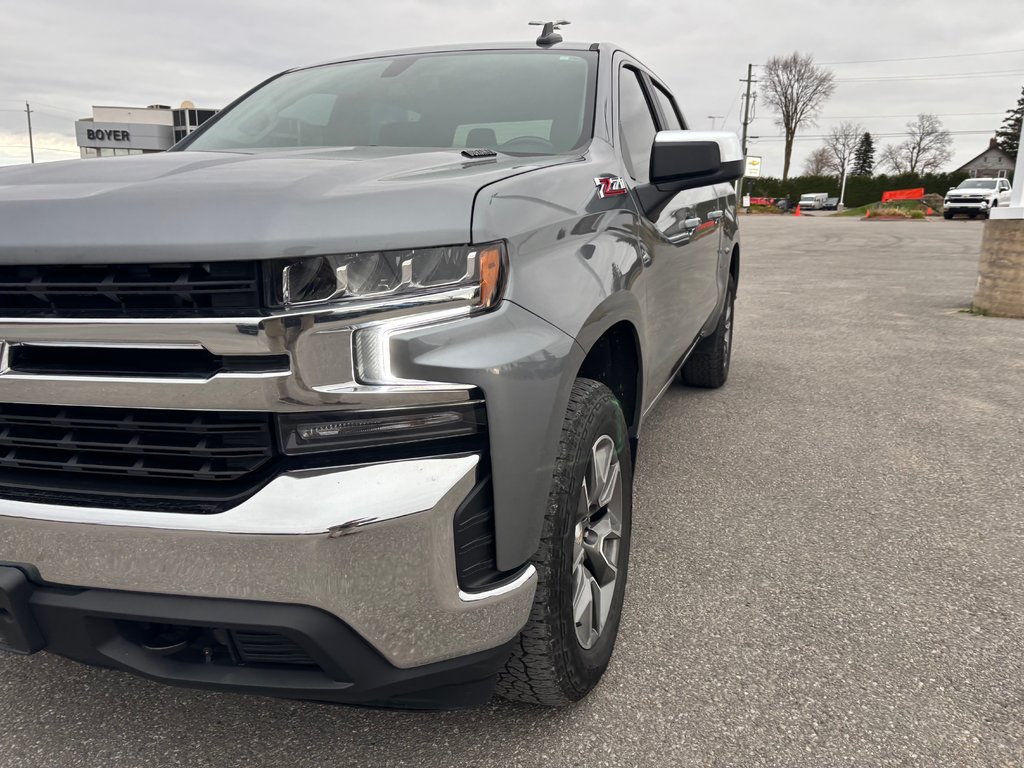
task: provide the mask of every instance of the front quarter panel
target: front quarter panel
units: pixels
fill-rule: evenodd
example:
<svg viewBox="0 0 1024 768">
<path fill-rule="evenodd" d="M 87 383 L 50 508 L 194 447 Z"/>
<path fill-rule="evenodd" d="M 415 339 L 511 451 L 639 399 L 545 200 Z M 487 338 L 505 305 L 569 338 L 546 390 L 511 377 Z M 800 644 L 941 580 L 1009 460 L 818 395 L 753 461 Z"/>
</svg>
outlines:
<svg viewBox="0 0 1024 768">
<path fill-rule="evenodd" d="M 624 319 L 634 324 L 643 339 L 643 258 L 637 246 L 636 214 L 628 194 L 599 197 L 596 177 L 616 177 L 621 173 L 609 146 L 596 147 L 594 152 L 578 163 L 516 177 L 484 188 L 477 197 L 473 220 L 473 242 L 504 239 L 509 247 L 510 276 L 505 297 L 550 323 L 578 341 L 585 350 L 611 325 Z"/>
</svg>

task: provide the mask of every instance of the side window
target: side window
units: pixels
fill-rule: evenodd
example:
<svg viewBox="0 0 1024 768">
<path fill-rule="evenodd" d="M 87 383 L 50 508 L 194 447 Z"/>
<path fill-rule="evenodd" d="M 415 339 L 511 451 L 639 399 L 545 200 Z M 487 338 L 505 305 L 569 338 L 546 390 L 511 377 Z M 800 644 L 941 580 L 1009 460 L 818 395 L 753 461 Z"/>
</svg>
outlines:
<svg viewBox="0 0 1024 768">
<path fill-rule="evenodd" d="M 634 70 L 625 67 L 620 70 L 619 115 L 619 132 L 623 157 L 630 174 L 636 181 L 643 183 L 648 181 L 651 149 L 657 128 L 642 88 L 638 73 Z"/>
<path fill-rule="evenodd" d="M 678 111 L 672 98 L 661 86 L 655 82 L 653 92 L 656 100 L 661 110 L 665 117 L 666 122 L 664 128 L 666 130 L 681 130 L 682 126 Z"/>
</svg>

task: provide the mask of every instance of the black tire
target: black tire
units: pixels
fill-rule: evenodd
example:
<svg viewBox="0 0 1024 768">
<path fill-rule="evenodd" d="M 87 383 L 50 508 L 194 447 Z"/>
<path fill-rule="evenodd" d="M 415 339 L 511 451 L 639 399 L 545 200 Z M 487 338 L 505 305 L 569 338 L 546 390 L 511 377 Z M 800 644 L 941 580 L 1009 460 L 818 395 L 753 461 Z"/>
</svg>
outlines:
<svg viewBox="0 0 1024 768">
<path fill-rule="evenodd" d="M 584 697 L 596 686 L 610 661 L 620 621 L 628 565 L 632 504 L 632 466 L 627 427 L 619 402 L 605 385 L 582 377 L 574 382 L 564 422 L 539 549 L 532 561 L 538 572 L 537 590 L 529 621 L 518 637 L 504 671 L 499 674 L 496 692 L 504 698 L 544 706 L 565 706 Z M 583 537 L 577 538 L 578 520 L 590 520 L 589 512 L 582 516 L 583 483 L 589 469 L 594 447 L 606 436 L 611 439 L 606 456 L 616 456 L 621 480 L 620 502 L 621 532 L 615 544 L 617 569 L 611 590 L 610 607 L 604 625 L 591 647 L 585 648 L 577 635 L 578 626 L 574 618 L 574 553 Z"/>
<path fill-rule="evenodd" d="M 943 213 L 943 215 L 944 219 L 948 220 L 952 220 L 954 215 L 953 213 L 947 211 Z"/>
<path fill-rule="evenodd" d="M 680 374 L 682 382 L 687 386 L 705 388 L 718 388 L 726 383 L 730 369 L 733 335 L 735 284 L 730 276 L 724 306 L 714 332 L 699 343 L 684 365 Z"/>
</svg>

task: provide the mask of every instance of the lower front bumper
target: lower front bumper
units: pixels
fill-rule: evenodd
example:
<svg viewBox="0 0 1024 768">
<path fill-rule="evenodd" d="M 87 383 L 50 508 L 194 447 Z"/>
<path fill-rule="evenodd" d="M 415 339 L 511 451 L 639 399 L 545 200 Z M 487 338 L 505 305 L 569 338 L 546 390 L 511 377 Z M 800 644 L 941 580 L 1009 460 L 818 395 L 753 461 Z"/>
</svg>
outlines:
<svg viewBox="0 0 1024 768">
<path fill-rule="evenodd" d="M 293 698 L 411 708 L 451 708 L 481 704 L 491 697 L 496 674 L 508 657 L 509 644 L 467 656 L 405 670 L 394 667 L 342 622 L 320 610 L 306 606 L 94 590 L 77 590 L 37 586 L 20 569 L 0 566 L 0 648 L 25 653 L 46 650 L 88 664 L 124 670 L 160 682 L 192 687 Z"/>
<path fill-rule="evenodd" d="M 317 609 L 346 624 L 396 668 L 408 669 L 491 650 L 512 640 L 529 618 L 537 572 L 529 565 L 514 579 L 486 592 L 468 593 L 461 591 L 456 577 L 453 514 L 478 481 L 479 455 L 471 454 L 284 474 L 246 501 L 226 512 L 206 515 L 89 508 L 0 500 L 0 562 L 27 568 L 42 584 L 87 589 L 275 603 Z"/>
<path fill-rule="evenodd" d="M 991 209 L 988 203 L 977 202 L 979 203 L 952 203 L 944 205 L 944 211 L 954 213 L 970 213 L 987 212 Z"/>
</svg>

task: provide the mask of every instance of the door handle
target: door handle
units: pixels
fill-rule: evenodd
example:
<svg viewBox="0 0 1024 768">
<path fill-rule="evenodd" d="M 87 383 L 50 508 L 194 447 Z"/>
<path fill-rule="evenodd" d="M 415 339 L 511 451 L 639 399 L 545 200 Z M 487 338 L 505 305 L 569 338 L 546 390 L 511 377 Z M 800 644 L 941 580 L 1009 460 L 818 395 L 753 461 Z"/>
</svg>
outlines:
<svg viewBox="0 0 1024 768">
<path fill-rule="evenodd" d="M 714 220 L 716 221 L 722 218 L 724 214 L 724 210 L 716 210 L 712 211 L 708 214 L 709 220 Z"/>
<path fill-rule="evenodd" d="M 685 219 L 683 224 L 685 229 L 695 229 L 701 225 L 702 219 L 698 217 Z"/>
</svg>

